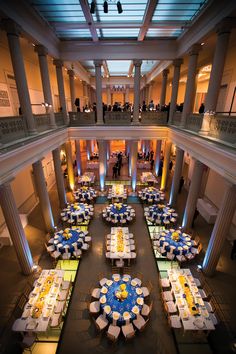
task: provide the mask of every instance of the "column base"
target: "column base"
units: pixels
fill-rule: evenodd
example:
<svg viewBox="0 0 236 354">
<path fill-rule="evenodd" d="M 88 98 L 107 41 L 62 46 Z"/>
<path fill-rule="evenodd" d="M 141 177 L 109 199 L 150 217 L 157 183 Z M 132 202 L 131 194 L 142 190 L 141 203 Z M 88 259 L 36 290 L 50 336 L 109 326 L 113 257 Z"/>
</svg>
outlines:
<svg viewBox="0 0 236 354">
<path fill-rule="evenodd" d="M 50 129 L 57 129 L 59 127 L 55 124 L 50 125 L 52 124 L 49 125 Z"/>
<path fill-rule="evenodd" d="M 31 130 L 28 131 L 29 136 L 34 136 L 38 134 L 38 131 L 35 129 Z"/>
</svg>

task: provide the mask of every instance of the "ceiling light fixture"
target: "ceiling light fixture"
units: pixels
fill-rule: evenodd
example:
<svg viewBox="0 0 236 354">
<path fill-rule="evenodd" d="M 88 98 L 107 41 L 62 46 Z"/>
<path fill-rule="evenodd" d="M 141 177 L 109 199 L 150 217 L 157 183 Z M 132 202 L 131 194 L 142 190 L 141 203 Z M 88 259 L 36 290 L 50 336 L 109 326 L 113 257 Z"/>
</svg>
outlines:
<svg viewBox="0 0 236 354">
<path fill-rule="evenodd" d="M 90 13 L 93 14 L 95 13 L 95 1 L 92 1 L 90 5 Z"/>
<path fill-rule="evenodd" d="M 108 13 L 108 2 L 106 1 L 104 1 L 103 5 L 104 13 Z"/>
<path fill-rule="evenodd" d="M 120 1 L 118 1 L 117 4 L 117 10 L 120 15 L 123 11 L 122 6 Z"/>
</svg>

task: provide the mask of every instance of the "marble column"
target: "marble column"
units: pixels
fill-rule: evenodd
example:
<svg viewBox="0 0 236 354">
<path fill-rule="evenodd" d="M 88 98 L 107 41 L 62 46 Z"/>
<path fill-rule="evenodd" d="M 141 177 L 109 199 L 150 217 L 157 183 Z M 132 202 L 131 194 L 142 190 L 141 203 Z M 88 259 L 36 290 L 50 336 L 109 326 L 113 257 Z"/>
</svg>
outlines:
<svg viewBox="0 0 236 354">
<path fill-rule="evenodd" d="M 147 104 L 151 102 L 150 101 L 152 100 L 152 93 L 154 81 L 150 81 L 149 85 L 148 94 L 148 99 Z"/>
<path fill-rule="evenodd" d="M 130 156 L 131 162 L 131 182 L 132 190 L 134 193 L 136 189 L 137 179 L 137 161 L 138 145 L 138 141 L 136 140 L 132 140 L 131 143 L 131 152 Z"/>
<path fill-rule="evenodd" d="M 139 106 L 140 102 L 139 99 L 141 76 L 141 69 L 142 61 L 140 60 L 135 60 L 133 61 L 135 69 L 134 78 L 134 100 L 133 119 L 133 123 L 135 124 L 139 123 Z"/>
<path fill-rule="evenodd" d="M 35 184 L 40 206 L 44 221 L 47 232 L 52 232 L 54 228 L 54 223 L 52 211 L 48 193 L 42 163 L 42 161 L 40 160 L 32 164 Z"/>
<path fill-rule="evenodd" d="M 126 85 L 125 96 L 125 102 L 129 102 L 129 100 L 130 86 L 128 85 Z"/>
<path fill-rule="evenodd" d="M 171 149 L 172 143 L 170 141 L 166 141 L 165 145 L 164 158 L 163 168 L 162 172 L 161 185 L 161 190 L 165 190 L 166 188 L 167 181 L 169 169 L 169 165 L 170 159 Z"/>
<path fill-rule="evenodd" d="M 99 172 L 100 190 L 103 192 L 105 188 L 105 184 L 106 166 L 106 141 L 104 140 L 100 140 L 98 141 L 99 153 Z"/>
<path fill-rule="evenodd" d="M 53 103 L 51 91 L 50 81 L 48 68 L 47 57 L 48 52 L 46 48 L 44 46 L 40 45 L 36 45 L 35 47 L 35 51 L 38 55 L 39 63 L 41 78 L 44 97 L 44 101 L 45 105 L 46 113 L 49 114 L 50 120 L 50 128 L 54 129 L 54 128 L 58 127 L 56 125 L 54 111 L 53 107 Z"/>
<path fill-rule="evenodd" d="M 128 163 L 128 174 L 130 178 L 131 176 L 131 147 L 132 141 L 127 141 L 128 146 L 128 150 L 127 148 L 129 156 Z"/>
<path fill-rule="evenodd" d="M 173 117 L 176 110 L 177 101 L 178 95 L 178 91 L 180 75 L 180 67 L 183 62 L 183 59 L 175 59 L 173 62 L 174 70 L 174 74 L 172 82 L 172 87 L 171 100 L 169 116 L 169 124 L 173 123 L 172 122 Z"/>
<path fill-rule="evenodd" d="M 87 84 L 88 99 L 88 104 L 90 107 L 92 103 L 92 99 L 91 88 L 90 84 Z"/>
<path fill-rule="evenodd" d="M 184 151 L 178 147 L 176 147 L 176 157 L 175 168 L 173 177 L 172 182 L 170 194 L 169 204 L 172 206 L 173 206 L 176 204 L 178 192 L 179 190 L 180 179 L 182 175 L 183 160 L 184 156 Z"/>
<path fill-rule="evenodd" d="M 90 160 L 91 156 L 91 141 L 90 140 L 86 140 L 86 147 L 87 159 Z"/>
<path fill-rule="evenodd" d="M 32 111 L 29 93 L 26 75 L 25 70 L 23 57 L 20 45 L 20 41 L 19 37 L 21 33 L 21 29 L 13 20 L 8 19 L 2 21 L 4 27 L 7 33 L 8 42 L 10 53 L 13 69 L 15 79 L 16 83 L 19 100 L 22 113 L 26 120 L 27 128 L 29 135 L 33 135 L 37 133 L 36 126 Z"/>
<path fill-rule="evenodd" d="M 75 99 L 75 88 L 74 75 L 74 71 L 71 69 L 67 71 L 67 72 L 69 76 L 70 95 L 71 101 L 71 108 L 72 112 L 76 112 Z"/>
<path fill-rule="evenodd" d="M 30 249 L 24 231 L 20 218 L 12 190 L 9 182 L 5 182 L 7 183 L 0 185 L 0 202 L 2 210 L 9 233 L 11 237 L 21 269 L 24 275 L 29 275 L 32 271 L 33 261 Z"/>
<path fill-rule="evenodd" d="M 57 83 L 59 96 L 60 108 L 61 106 L 64 122 L 66 124 L 68 123 L 68 119 L 67 112 L 65 94 L 63 76 L 63 63 L 62 61 L 58 59 L 54 59 L 53 62 L 56 68 Z"/>
<path fill-rule="evenodd" d="M 96 60 L 94 61 L 95 69 L 96 89 L 96 106 L 97 122 L 99 125 L 104 124 L 103 118 L 103 114 L 102 95 L 102 76 L 101 67 L 103 63 L 102 60 Z"/>
<path fill-rule="evenodd" d="M 83 93 L 84 103 L 84 107 L 86 105 L 88 100 L 87 91 L 87 85 L 86 81 L 82 81 Z"/>
<path fill-rule="evenodd" d="M 197 65 L 198 55 L 201 48 L 201 44 L 195 44 L 190 48 L 189 55 L 189 59 L 188 70 L 186 87 L 184 101 L 183 111 L 181 117 L 181 127 L 185 127 L 188 117 L 193 111 L 194 102 L 196 90 L 197 67 Z"/>
<path fill-rule="evenodd" d="M 205 111 L 200 132 L 200 134 L 207 135 L 210 130 L 210 123 L 211 115 L 214 115 L 216 109 L 218 97 L 220 91 L 220 87 L 224 70 L 225 61 L 227 53 L 227 51 L 231 30 L 231 26 L 228 20 L 224 20 L 217 26 L 216 30 L 217 34 L 217 38 L 212 66 L 206 98 L 205 107 Z"/>
<path fill-rule="evenodd" d="M 54 167 L 56 181 L 57 187 L 57 191 L 59 199 L 60 208 L 63 209 L 65 206 L 67 202 L 66 195 L 65 187 L 64 183 L 64 179 L 61 167 L 60 150 L 61 149 L 57 148 L 52 151 Z"/>
<path fill-rule="evenodd" d="M 198 199 L 201 186 L 203 172 L 204 168 L 204 164 L 197 160 L 194 161 L 194 166 L 192 174 L 191 184 L 190 185 L 187 199 L 183 218 L 182 225 L 183 229 L 188 231 L 191 227 Z"/>
<path fill-rule="evenodd" d="M 107 85 L 106 88 L 107 100 L 107 104 L 108 106 L 111 105 L 111 90 L 110 85 Z"/>
<path fill-rule="evenodd" d="M 150 85 L 148 84 L 146 84 L 145 89 L 145 101 L 147 106 L 148 106 L 149 100 L 149 89 Z"/>
<path fill-rule="evenodd" d="M 75 140 L 76 150 L 76 156 L 77 168 L 78 176 L 81 176 L 82 174 L 82 168 L 81 153 L 80 144 L 80 140 Z"/>
<path fill-rule="evenodd" d="M 226 188 L 217 216 L 211 236 L 207 249 L 203 263 L 203 271 L 206 275 L 211 276 L 213 275 L 215 271 L 221 254 L 225 243 L 226 238 L 229 233 L 230 226 L 231 226 L 236 207 L 236 185 L 233 185 L 228 182 L 226 184 Z"/>
<path fill-rule="evenodd" d="M 158 140 L 156 141 L 155 158 L 155 166 L 154 170 L 156 175 L 158 175 L 159 169 L 161 158 L 161 150 L 162 140 Z"/>
<path fill-rule="evenodd" d="M 70 190 L 73 191 L 74 189 L 75 184 L 74 171 L 73 165 L 72 148 L 70 140 L 65 143 L 66 156 L 67 166 L 68 175 L 69 185 Z"/>
<path fill-rule="evenodd" d="M 167 69 L 163 70 L 162 75 L 162 85 L 161 90 L 160 103 L 160 107 L 164 106 L 165 105 L 166 93 L 167 86 L 167 82 L 169 71 L 170 70 Z"/>
</svg>

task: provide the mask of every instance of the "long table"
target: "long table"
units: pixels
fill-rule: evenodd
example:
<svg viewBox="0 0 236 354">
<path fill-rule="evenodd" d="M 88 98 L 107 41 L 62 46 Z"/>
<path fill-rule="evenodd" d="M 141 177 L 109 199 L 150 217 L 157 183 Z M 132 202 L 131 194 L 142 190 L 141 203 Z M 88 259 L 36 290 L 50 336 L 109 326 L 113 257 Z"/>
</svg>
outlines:
<svg viewBox="0 0 236 354">
<path fill-rule="evenodd" d="M 111 254 L 110 258 L 113 259 L 121 259 L 119 258 L 126 259 L 130 259 L 131 257 L 130 240 L 129 231 L 128 227 L 112 227 L 111 230 L 111 240 L 110 238 L 111 246 L 111 251 L 110 249 Z"/>
<path fill-rule="evenodd" d="M 171 269 L 167 271 L 171 286 L 174 296 L 176 305 L 178 309 L 180 317 L 184 330 L 214 330 L 215 326 L 209 316 L 209 313 L 204 304 L 204 302 L 200 294 L 190 270 L 188 269 Z"/>
</svg>

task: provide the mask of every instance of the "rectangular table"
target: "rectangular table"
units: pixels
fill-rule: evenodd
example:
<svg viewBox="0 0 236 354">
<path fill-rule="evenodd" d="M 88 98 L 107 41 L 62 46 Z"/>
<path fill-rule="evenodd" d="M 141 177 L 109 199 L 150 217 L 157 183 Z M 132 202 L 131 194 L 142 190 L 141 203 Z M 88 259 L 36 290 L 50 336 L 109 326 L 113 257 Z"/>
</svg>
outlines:
<svg viewBox="0 0 236 354">
<path fill-rule="evenodd" d="M 51 318 L 54 312 L 54 308 L 56 304 L 58 295 L 59 294 L 64 275 L 64 270 L 43 270 L 35 285 L 35 286 L 29 296 L 28 302 L 26 304 L 24 310 L 20 319 L 17 319 L 13 325 L 13 331 L 24 332 L 30 331 L 35 332 L 45 332 L 47 329 Z M 40 312 L 37 311 L 39 304 L 41 304 Z"/>
<path fill-rule="evenodd" d="M 153 183 L 157 183 L 157 180 L 155 176 L 150 172 L 142 172 L 141 176 L 140 178 L 142 183 L 148 183 L 152 182 Z"/>
<path fill-rule="evenodd" d="M 214 330 L 215 326 L 209 317 L 209 314 L 204 304 L 204 302 L 195 283 L 194 279 L 189 269 L 169 269 L 167 271 L 170 282 L 176 305 L 178 309 L 181 320 L 184 330 Z M 192 296 L 197 307 L 196 307 L 198 314 L 196 317 L 194 315 L 187 301 L 187 298 L 182 295 L 186 295 L 186 289 L 188 289 L 190 296 Z M 187 288 L 184 284 L 188 284 Z"/>
<path fill-rule="evenodd" d="M 85 172 L 83 175 L 78 177 L 78 183 L 94 183 L 95 179 L 95 175 L 94 172 Z"/>
<path fill-rule="evenodd" d="M 111 259 L 121 259 L 119 258 L 126 259 L 130 259 L 131 257 L 131 251 L 129 241 L 129 232 L 128 227 L 112 227 L 111 230 L 111 238 L 110 240 L 111 244 L 110 248 L 111 246 Z M 123 245 L 124 249 L 123 251 L 119 251 L 118 248 L 119 239 L 118 234 L 120 231 L 122 232 L 121 241 Z"/>
</svg>

